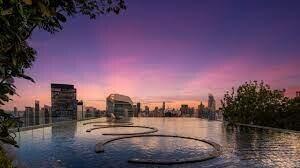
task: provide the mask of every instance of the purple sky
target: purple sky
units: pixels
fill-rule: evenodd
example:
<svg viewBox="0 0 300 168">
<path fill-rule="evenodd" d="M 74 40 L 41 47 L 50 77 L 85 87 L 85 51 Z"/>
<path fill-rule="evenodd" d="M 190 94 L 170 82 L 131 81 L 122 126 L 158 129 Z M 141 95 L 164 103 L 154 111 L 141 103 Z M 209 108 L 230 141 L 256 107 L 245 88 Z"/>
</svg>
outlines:
<svg viewBox="0 0 300 168">
<path fill-rule="evenodd" d="M 264 80 L 275 88 L 287 88 L 287 96 L 294 96 L 296 90 L 300 90 L 300 1 L 294 0 L 285 1 L 279 0 L 237 0 L 233 1 L 223 0 L 126 0 L 128 9 L 117 16 L 102 16 L 93 21 L 85 17 L 78 17 L 70 19 L 68 23 L 64 25 L 64 30 L 53 35 L 43 32 L 36 31 L 29 42 L 38 50 L 38 56 L 33 68 L 27 72 L 36 79 L 36 85 L 26 81 L 17 80 L 19 97 L 13 97 L 14 100 L 3 107 L 9 110 L 16 105 L 21 111 L 25 106 L 33 106 L 35 100 L 40 100 L 42 104 L 50 104 L 50 86 L 51 82 L 74 84 L 78 92 L 78 99 L 84 100 L 87 105 L 92 105 L 104 110 L 105 106 L 105 98 L 111 93 L 121 93 L 132 97 L 134 102 L 141 101 L 143 105 L 160 106 L 162 101 L 167 101 L 167 107 L 178 107 L 182 103 L 187 103 L 192 106 L 196 106 L 201 101 L 206 102 L 208 93 L 212 93 L 219 100 L 226 90 L 250 80 Z"/>
</svg>

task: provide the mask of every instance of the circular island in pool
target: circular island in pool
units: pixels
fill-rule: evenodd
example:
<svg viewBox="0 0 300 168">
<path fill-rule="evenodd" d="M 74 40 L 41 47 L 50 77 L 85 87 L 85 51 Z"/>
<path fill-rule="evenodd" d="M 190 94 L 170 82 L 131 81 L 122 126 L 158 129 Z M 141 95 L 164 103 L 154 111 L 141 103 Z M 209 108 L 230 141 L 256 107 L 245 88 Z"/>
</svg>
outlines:
<svg viewBox="0 0 300 168">
<path fill-rule="evenodd" d="M 166 137 L 177 138 L 193 140 L 205 143 L 213 147 L 213 150 L 205 153 L 205 154 L 193 157 L 181 159 L 152 159 L 132 158 L 127 161 L 131 163 L 153 164 L 167 165 L 178 164 L 200 162 L 215 158 L 221 155 L 222 151 L 222 149 L 220 145 L 212 141 L 204 139 L 200 139 L 192 137 L 181 136 L 177 135 L 173 135 L 153 134 L 143 134 L 141 135 L 136 135 L 126 136 L 109 139 L 110 140 L 102 141 L 97 143 L 95 148 L 95 152 L 98 153 L 104 152 L 104 145 L 114 141 L 131 138 L 140 137 L 162 137 L 162 138 Z"/>
<path fill-rule="evenodd" d="M 110 125 L 114 125 L 115 124 L 122 125 L 120 124 L 125 125 L 133 125 L 133 123 L 132 122 L 122 121 L 111 122 L 107 121 L 92 121 L 94 122 L 89 122 L 83 123 L 83 125 L 94 124 L 103 123 L 107 123 L 108 125 L 106 126 Z"/>
<path fill-rule="evenodd" d="M 147 131 L 135 133 L 105 133 L 101 135 L 120 135 L 118 136 L 123 135 L 123 136 L 134 135 L 140 135 L 153 133 L 158 131 L 158 129 L 154 127 L 143 126 L 139 126 L 123 125 L 94 125 L 96 127 L 92 128 L 89 129 L 85 131 L 87 132 L 90 132 L 97 129 L 113 128 L 122 127 L 126 127 L 137 128 L 141 128 L 150 129 Z"/>
</svg>

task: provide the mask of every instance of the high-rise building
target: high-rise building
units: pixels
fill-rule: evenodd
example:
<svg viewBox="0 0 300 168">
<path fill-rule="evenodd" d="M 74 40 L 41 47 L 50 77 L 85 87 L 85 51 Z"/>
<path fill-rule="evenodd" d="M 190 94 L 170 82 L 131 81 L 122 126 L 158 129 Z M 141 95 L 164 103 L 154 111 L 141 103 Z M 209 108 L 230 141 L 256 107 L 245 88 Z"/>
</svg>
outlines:
<svg viewBox="0 0 300 168">
<path fill-rule="evenodd" d="M 116 94 L 112 94 L 108 96 L 106 100 L 106 108 L 107 114 L 114 114 L 116 118 L 122 118 L 133 117 L 133 103 L 130 97 L 124 95 Z"/>
<path fill-rule="evenodd" d="M 52 118 L 52 122 L 55 122 L 67 120 L 76 120 L 77 116 L 77 107 L 76 92 L 76 88 L 74 88 L 74 85 L 64 84 L 51 84 L 51 102 Z"/>
<path fill-rule="evenodd" d="M 158 117 L 159 115 L 159 108 L 156 106 L 153 112 L 153 117 Z"/>
<path fill-rule="evenodd" d="M 202 101 L 199 106 L 198 104 L 198 117 L 200 118 L 204 118 L 204 109 L 205 107 L 202 103 Z"/>
<path fill-rule="evenodd" d="M 208 99 L 208 109 L 213 112 L 216 111 L 216 102 L 213 95 L 211 94 L 209 94 Z"/>
<path fill-rule="evenodd" d="M 216 109 L 216 102 L 212 94 L 209 94 L 208 97 L 208 110 L 209 114 L 208 118 L 214 120 L 216 117 L 216 113 L 215 115 Z"/>
<path fill-rule="evenodd" d="M 39 119 L 40 121 L 40 114 L 39 116 L 40 110 L 39 101 L 36 100 L 35 103 L 34 111 L 35 115 L 34 113 L 35 117 L 35 125 L 39 125 L 40 123 Z"/>
<path fill-rule="evenodd" d="M 33 126 L 34 124 L 34 108 L 30 107 L 25 107 L 24 118 L 24 123 L 25 121 L 24 125 L 27 126 Z"/>
<path fill-rule="evenodd" d="M 165 110 L 165 102 L 163 102 L 162 109 L 163 113 Z"/>
<path fill-rule="evenodd" d="M 189 109 L 187 104 L 182 104 L 180 109 L 181 115 L 182 116 L 186 116 L 188 113 Z"/>
<path fill-rule="evenodd" d="M 137 115 L 138 117 L 141 111 L 141 103 L 139 101 L 137 104 Z"/>
<path fill-rule="evenodd" d="M 77 120 L 81 120 L 84 119 L 86 114 L 85 113 L 84 106 L 83 105 L 83 101 L 78 101 L 77 104 Z"/>
<path fill-rule="evenodd" d="M 14 107 L 14 111 L 13 112 L 14 116 L 19 117 L 21 116 L 19 115 L 17 107 Z"/>
<path fill-rule="evenodd" d="M 44 107 L 42 109 L 44 117 L 44 124 L 47 124 L 52 123 L 52 120 L 51 107 L 47 105 L 44 105 Z"/>
<path fill-rule="evenodd" d="M 145 114 L 148 118 L 149 116 L 149 114 L 150 110 L 148 106 L 145 106 Z"/>
<path fill-rule="evenodd" d="M 300 91 L 297 91 L 296 93 L 296 97 L 300 97 Z"/>
<path fill-rule="evenodd" d="M 137 116 L 137 105 L 134 104 L 133 106 L 133 110 L 134 116 L 138 117 Z"/>
<path fill-rule="evenodd" d="M 85 117 L 87 118 L 96 117 L 96 115 L 97 109 L 95 107 L 89 106 L 90 107 L 85 107 L 85 112 L 86 110 L 85 114 L 86 112 Z"/>
</svg>

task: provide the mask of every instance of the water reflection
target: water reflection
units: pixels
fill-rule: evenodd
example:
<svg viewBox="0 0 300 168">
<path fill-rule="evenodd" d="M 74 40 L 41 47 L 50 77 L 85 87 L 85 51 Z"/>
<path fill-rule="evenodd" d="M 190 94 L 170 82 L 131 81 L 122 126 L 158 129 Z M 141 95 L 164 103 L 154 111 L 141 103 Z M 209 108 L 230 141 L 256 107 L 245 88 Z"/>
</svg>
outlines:
<svg viewBox="0 0 300 168">
<path fill-rule="evenodd" d="M 144 130 L 137 128 L 108 128 L 104 130 L 98 130 L 88 133 L 85 130 L 92 127 L 92 125 L 83 125 L 83 122 L 71 122 L 69 123 L 22 132 L 18 135 L 20 147 L 17 151 L 18 157 L 30 167 L 34 168 L 43 167 L 73 167 L 77 168 L 86 167 L 159 167 L 164 167 L 166 166 L 141 165 L 131 164 L 126 161 L 130 158 L 175 158 L 192 157 L 196 155 L 200 155 L 207 150 L 211 150 L 211 147 L 203 143 L 187 140 L 167 138 L 152 137 L 136 138 L 120 140 L 107 145 L 104 153 L 97 155 L 94 151 L 95 144 L 99 141 L 113 137 L 114 136 L 103 136 L 102 133 L 107 132 L 138 132 Z M 224 127 L 221 122 L 209 121 L 193 118 L 134 118 L 132 122 L 136 125 L 143 125 L 159 128 L 158 134 L 167 134 L 187 136 L 209 139 L 222 145 L 224 151 L 221 157 L 201 163 L 196 163 L 170 166 L 176 168 L 183 167 L 187 168 L 198 167 L 269 167 L 300 167 L 300 135 L 296 134 L 278 133 L 278 132 L 258 130 L 245 127 L 233 129 Z M 100 119 L 90 120 L 93 121 L 100 121 Z"/>
</svg>

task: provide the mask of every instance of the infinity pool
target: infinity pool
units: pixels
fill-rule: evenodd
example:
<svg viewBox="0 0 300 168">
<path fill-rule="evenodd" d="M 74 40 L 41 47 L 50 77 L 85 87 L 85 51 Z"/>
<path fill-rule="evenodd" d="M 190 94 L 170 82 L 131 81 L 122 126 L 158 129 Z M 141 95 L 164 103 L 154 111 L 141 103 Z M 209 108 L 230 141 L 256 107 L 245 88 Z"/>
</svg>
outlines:
<svg viewBox="0 0 300 168">
<path fill-rule="evenodd" d="M 204 167 L 300 167 L 300 135 L 295 133 L 283 133 L 267 130 L 256 130 L 251 128 L 227 129 L 221 122 L 215 121 L 210 121 L 194 118 L 135 118 L 131 121 L 136 125 L 156 127 L 159 131 L 153 134 L 162 134 L 188 136 L 214 141 L 222 146 L 223 152 L 220 157 L 202 162 L 174 165 L 170 166 L 128 163 L 127 160 L 131 158 L 158 159 L 179 159 L 193 157 L 203 154 L 213 148 L 207 144 L 191 140 L 163 137 L 140 137 L 119 140 L 105 145 L 105 153 L 95 153 L 95 146 L 97 142 L 109 139 L 116 136 L 105 136 L 101 133 L 130 133 L 146 131 L 144 128 L 110 128 L 95 130 L 91 132 L 86 132 L 87 129 L 92 128 L 94 124 L 83 125 L 83 123 L 94 121 L 104 121 L 104 119 L 95 119 L 93 120 L 61 124 L 55 126 L 19 132 L 17 140 L 21 148 L 16 149 L 16 157 L 29 168 L 92 168 L 96 167 L 103 168 L 107 167 L 112 168 L 128 167 L 132 168 L 141 167 L 170 167 L 179 168 L 183 167 L 187 168 Z"/>
</svg>

